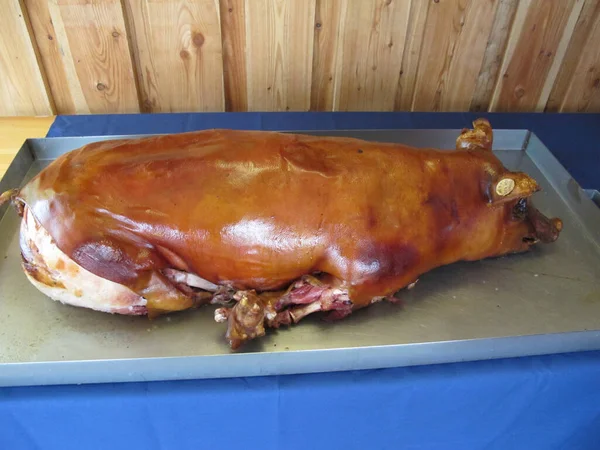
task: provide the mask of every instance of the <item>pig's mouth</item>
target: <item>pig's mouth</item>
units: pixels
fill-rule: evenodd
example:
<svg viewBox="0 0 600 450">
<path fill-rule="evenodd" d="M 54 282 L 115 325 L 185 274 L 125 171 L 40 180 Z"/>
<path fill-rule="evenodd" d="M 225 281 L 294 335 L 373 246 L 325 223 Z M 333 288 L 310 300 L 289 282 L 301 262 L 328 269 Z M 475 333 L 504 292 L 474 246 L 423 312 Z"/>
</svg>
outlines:
<svg viewBox="0 0 600 450">
<path fill-rule="evenodd" d="M 557 240 L 563 227 L 563 222 L 558 218 L 548 218 L 532 205 L 529 199 L 525 198 L 520 198 L 513 208 L 513 216 L 518 220 L 524 220 L 528 225 L 529 233 L 522 238 L 523 242 L 530 245 L 533 245 L 539 242 L 546 243 L 551 243 Z"/>
</svg>

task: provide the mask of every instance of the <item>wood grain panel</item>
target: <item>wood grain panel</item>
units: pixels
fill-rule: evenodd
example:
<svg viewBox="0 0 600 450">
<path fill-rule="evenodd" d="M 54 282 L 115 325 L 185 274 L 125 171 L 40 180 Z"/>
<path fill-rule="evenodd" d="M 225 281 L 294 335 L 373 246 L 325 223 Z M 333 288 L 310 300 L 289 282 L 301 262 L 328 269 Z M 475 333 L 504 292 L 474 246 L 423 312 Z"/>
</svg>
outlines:
<svg viewBox="0 0 600 450">
<path fill-rule="evenodd" d="M 394 110 L 411 111 L 412 107 L 414 95 L 414 89 L 417 78 L 417 74 L 421 52 L 421 48 L 425 31 L 426 21 L 430 4 L 430 0 L 412 0 L 411 4 L 408 27 L 399 79 L 396 95 Z"/>
<path fill-rule="evenodd" d="M 600 14 L 596 13 L 593 17 L 592 26 L 586 43 L 581 50 L 581 56 L 577 65 L 573 73 L 572 79 L 561 103 L 560 111 L 583 112 L 589 112 L 600 113 Z"/>
<path fill-rule="evenodd" d="M 338 38 L 341 25 L 340 19 L 344 0 L 317 0 L 316 6 L 315 29 L 311 93 L 311 110 L 322 111 L 332 111 L 334 102 L 335 84 L 337 73 Z"/>
<path fill-rule="evenodd" d="M 75 105 L 69 87 L 67 76 L 61 57 L 61 50 L 57 41 L 54 26 L 51 19 L 47 1 L 35 0 L 24 0 L 30 19 L 35 39 L 40 55 L 40 59 L 47 77 L 49 88 L 58 114 L 72 114 L 76 112 Z"/>
<path fill-rule="evenodd" d="M 48 6 L 60 50 L 65 71 L 76 112 L 81 113 L 107 113 L 111 112 L 126 113 L 139 111 L 139 104 L 134 72 L 124 20 L 122 7 L 119 0 L 50 0 Z"/>
<path fill-rule="evenodd" d="M 579 92 L 586 90 L 586 85 L 579 83 L 572 85 L 579 64 L 584 54 L 589 58 L 590 54 L 584 52 L 584 49 L 593 50 L 587 46 L 598 47 L 598 38 L 594 41 L 591 34 L 600 20 L 600 0 L 586 0 L 576 25 L 563 61 L 546 105 L 546 111 L 553 112 L 561 111 L 565 107 L 569 109 L 574 108 L 574 105 L 570 102 L 563 107 L 563 103 L 567 98 L 567 91 L 571 99 Z M 592 71 L 600 65 L 600 61 L 596 60 L 595 64 L 590 61 L 586 63 Z"/>
<path fill-rule="evenodd" d="M 499 0 L 492 28 L 487 44 L 480 72 L 478 76 L 472 100 L 470 109 L 474 111 L 484 111 L 488 110 L 496 83 L 513 22 L 518 4 L 518 0 Z"/>
<path fill-rule="evenodd" d="M 202 111 L 374 110 L 461 111 L 598 111 L 600 81 L 600 0 L 4 0 L 0 21 L 0 115 L 46 114 Z"/>
<path fill-rule="evenodd" d="M 49 115 L 53 113 L 53 107 L 38 60 L 35 47 L 31 37 L 26 12 L 19 0 L 2 0 L 3 7 L 0 16 L 0 115 Z"/>
<path fill-rule="evenodd" d="M 535 109 L 537 111 L 543 111 L 547 102 L 564 58 L 576 25 L 584 4 L 584 0 L 576 0 L 574 4 L 566 24 L 564 31 L 557 48 L 554 59 L 546 77 Z"/>
<path fill-rule="evenodd" d="M 389 111 L 393 110 L 403 56 L 408 25 L 410 1 L 378 0 L 362 0 L 360 1 L 349 1 L 342 16 L 343 26 L 340 37 L 341 50 L 339 54 L 340 67 L 338 67 L 335 105 L 337 110 L 372 110 Z"/>
<path fill-rule="evenodd" d="M 134 43 L 143 110 L 150 112 L 202 111 L 224 111 L 223 66 L 218 0 L 124 0 Z"/>
<path fill-rule="evenodd" d="M 247 95 L 246 54 L 245 0 L 220 0 L 220 7 L 221 29 L 223 53 L 223 67 L 225 102 L 225 107 L 226 111 L 242 112 L 248 110 Z"/>
<path fill-rule="evenodd" d="M 469 109 L 472 100 L 473 90 L 481 69 L 486 47 L 492 28 L 494 15 L 498 2 L 487 0 L 448 0 L 434 3 L 430 6 L 423 41 L 412 110 L 423 111 L 460 111 Z"/>
<path fill-rule="evenodd" d="M 310 88 L 311 84 L 315 10 L 315 0 L 246 0 L 246 30 L 248 93 L 248 109 L 252 111 L 265 111 L 308 110 L 310 106 Z"/>
<path fill-rule="evenodd" d="M 522 0 L 518 7 L 498 80 L 490 108 L 494 111 L 530 111 L 541 110 L 550 92 L 549 88 L 553 83 L 552 75 L 556 76 L 558 69 L 557 64 L 560 64 L 583 4 L 582 0 L 549 1 L 545 0 Z"/>
</svg>

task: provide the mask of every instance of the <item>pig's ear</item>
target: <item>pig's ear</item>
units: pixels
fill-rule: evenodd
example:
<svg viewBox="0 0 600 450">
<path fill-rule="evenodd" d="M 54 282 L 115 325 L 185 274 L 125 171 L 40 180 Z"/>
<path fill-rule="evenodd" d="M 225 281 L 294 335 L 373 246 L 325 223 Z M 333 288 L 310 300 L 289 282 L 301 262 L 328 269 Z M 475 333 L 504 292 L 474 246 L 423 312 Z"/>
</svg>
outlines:
<svg viewBox="0 0 600 450">
<path fill-rule="evenodd" d="M 530 196 L 541 189 L 535 180 L 524 173 L 520 172 L 508 172 L 496 178 L 494 182 L 490 183 L 488 193 L 488 199 L 491 204 L 496 205 L 505 203 L 517 199 L 530 197 Z"/>
<path fill-rule="evenodd" d="M 487 119 L 480 118 L 473 122 L 473 129 L 463 129 L 456 141 L 456 150 L 473 150 L 482 149 L 491 151 L 493 142 L 493 133 L 491 125 Z"/>
</svg>

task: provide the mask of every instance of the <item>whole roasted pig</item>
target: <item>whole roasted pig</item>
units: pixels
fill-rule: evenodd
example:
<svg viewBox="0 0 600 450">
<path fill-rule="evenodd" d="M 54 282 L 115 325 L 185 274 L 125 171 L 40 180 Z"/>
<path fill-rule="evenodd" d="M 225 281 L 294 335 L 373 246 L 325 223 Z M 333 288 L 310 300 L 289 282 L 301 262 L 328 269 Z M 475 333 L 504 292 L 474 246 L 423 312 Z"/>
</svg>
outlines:
<svg viewBox="0 0 600 450">
<path fill-rule="evenodd" d="M 540 187 L 524 173 L 509 172 L 491 151 L 492 131 L 488 121 L 480 119 L 458 136 L 455 150 L 419 149 L 403 145 L 334 137 L 318 137 L 271 132 L 215 130 L 93 143 L 61 156 L 21 189 L 2 194 L 0 204 L 10 199 L 22 218 L 20 241 L 24 273 L 44 295 L 64 303 L 111 313 L 156 315 L 216 303 L 215 320 L 228 323 L 226 336 L 232 348 L 265 333 L 265 328 L 296 323 L 310 313 L 325 310 L 327 319 L 338 319 L 380 300 L 393 299 L 396 292 L 414 283 L 421 274 L 441 265 L 525 251 L 537 242 L 556 241 L 563 224 L 559 219 L 548 219 L 531 205 L 529 198 Z"/>
</svg>

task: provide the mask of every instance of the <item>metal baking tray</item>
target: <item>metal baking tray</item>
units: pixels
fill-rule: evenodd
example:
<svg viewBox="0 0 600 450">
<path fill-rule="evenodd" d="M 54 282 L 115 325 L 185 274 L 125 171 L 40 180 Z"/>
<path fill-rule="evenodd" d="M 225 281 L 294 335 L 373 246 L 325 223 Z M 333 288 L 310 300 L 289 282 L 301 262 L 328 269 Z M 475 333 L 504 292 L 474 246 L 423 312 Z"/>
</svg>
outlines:
<svg viewBox="0 0 600 450">
<path fill-rule="evenodd" d="M 583 191 L 587 192 L 586 193 L 599 208 L 600 206 L 600 191 L 593 189 L 587 189 Z"/>
<path fill-rule="evenodd" d="M 224 341 L 225 326 L 213 321 L 213 307 L 178 313 L 152 321 L 145 318 L 111 315 L 55 303 L 38 292 L 21 272 L 18 239 L 19 218 L 11 208 L 0 208 L 0 385 L 37 385 L 252 376 L 367 369 L 523 356 L 600 349 L 600 210 L 535 135 L 526 130 L 495 130 L 494 150 L 508 168 L 527 172 L 540 183 L 544 191 L 534 195 L 536 205 L 545 215 L 562 217 L 565 227 L 557 243 L 539 246 L 531 253 L 446 266 L 424 274 L 414 289 L 402 292 L 403 306 L 379 303 L 334 324 L 324 324 L 319 317 L 308 317 L 296 326 L 273 331 L 233 354 Z M 90 142 L 121 137 L 121 136 L 27 139 L 0 184 L 0 191 L 22 185 L 58 155 Z M 421 147 L 453 148 L 459 130 L 305 131 L 305 133 L 357 137 L 370 140 L 405 143 Z"/>
</svg>

